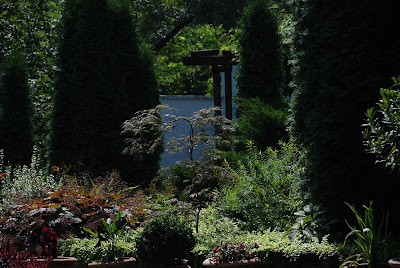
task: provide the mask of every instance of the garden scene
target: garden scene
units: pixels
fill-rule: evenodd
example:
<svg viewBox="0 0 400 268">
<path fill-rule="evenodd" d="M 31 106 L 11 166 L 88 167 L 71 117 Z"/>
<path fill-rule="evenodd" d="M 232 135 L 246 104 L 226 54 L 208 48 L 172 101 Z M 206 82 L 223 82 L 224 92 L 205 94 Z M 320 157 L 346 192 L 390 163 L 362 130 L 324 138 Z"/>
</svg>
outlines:
<svg viewBox="0 0 400 268">
<path fill-rule="evenodd" d="M 150 268 L 250 267 L 287 268 L 400 267 L 400 199 L 397 193 L 400 183 L 400 39 L 396 33 L 398 22 L 398 5 L 393 1 L 382 3 L 366 0 L 76 0 L 1 0 L 0 8 L 0 267 L 127 267 Z M 183 96 L 187 99 L 197 95 L 215 102 L 213 106 L 204 107 L 184 116 L 174 107 L 163 102 L 165 96 Z M 161 165 L 163 159 L 182 154 L 182 158 L 167 166 Z M 184 125 L 183 134 L 173 134 Z"/>
</svg>

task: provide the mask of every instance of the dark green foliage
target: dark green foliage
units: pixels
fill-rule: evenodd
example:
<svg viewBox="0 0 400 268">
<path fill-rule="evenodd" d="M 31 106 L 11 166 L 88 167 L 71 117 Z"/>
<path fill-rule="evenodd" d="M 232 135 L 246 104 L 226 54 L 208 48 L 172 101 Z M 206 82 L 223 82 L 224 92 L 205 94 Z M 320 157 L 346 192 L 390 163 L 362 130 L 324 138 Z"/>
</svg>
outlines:
<svg viewBox="0 0 400 268">
<path fill-rule="evenodd" d="M 313 203 L 323 203 L 330 214 L 342 219 L 345 212 L 344 201 L 360 204 L 372 199 L 390 208 L 391 212 L 398 211 L 398 196 L 391 200 L 388 193 L 399 184 L 399 180 L 382 173 L 382 171 L 364 151 L 360 129 L 365 111 L 375 103 L 379 96 L 379 88 L 390 83 L 389 77 L 397 75 L 400 70 L 400 55 L 398 51 L 400 44 L 400 36 L 393 34 L 397 29 L 398 22 L 396 18 L 398 14 L 397 3 L 393 2 L 382 4 L 375 1 L 356 0 L 352 1 L 308 0 L 304 1 L 296 1 L 296 36 L 294 41 L 295 49 L 294 60 L 299 63 L 295 66 L 294 94 L 292 110 L 292 135 L 305 147 L 309 164 L 304 180 L 309 183 Z"/>
<path fill-rule="evenodd" d="M 134 183 L 138 183 L 151 178 L 158 168 L 159 155 L 152 155 L 142 160 L 134 160 L 130 157 L 120 155 L 124 148 L 124 137 L 120 135 L 122 123 L 133 116 L 134 112 L 156 106 L 159 102 L 157 87 L 149 52 L 144 48 L 139 46 L 135 33 L 135 29 L 130 11 L 130 3 L 126 0 L 66 0 L 60 36 L 58 65 L 60 69 L 55 86 L 56 91 L 50 145 L 50 165 L 71 165 L 75 171 L 80 169 L 87 170 L 96 175 L 115 169 L 119 170 L 124 180 Z"/>
<path fill-rule="evenodd" d="M 137 254 L 139 259 L 152 264 L 152 267 L 157 267 L 170 264 L 179 264 L 181 260 L 187 258 L 195 244 L 195 240 L 192 229 L 189 224 L 189 223 L 177 216 L 171 215 L 167 215 L 154 219 L 145 225 L 142 231 L 138 235 L 136 240 Z"/>
<path fill-rule="evenodd" d="M 238 37 L 239 47 L 239 55 L 240 63 L 237 76 L 238 94 L 240 97 L 249 98 L 259 97 L 264 102 L 276 108 L 280 108 L 286 105 L 283 94 L 284 78 L 284 68 L 276 15 L 272 9 L 269 1 L 261 0 L 253 0 L 244 11 L 240 24 L 240 29 Z"/>
<path fill-rule="evenodd" d="M 380 89 L 381 99 L 377 105 L 377 109 L 374 107 L 368 109 L 365 114 L 366 120 L 363 131 L 364 142 L 367 151 L 373 154 L 377 157 L 377 163 L 384 163 L 385 165 L 390 171 L 399 172 L 400 156 L 399 154 L 400 142 L 399 130 L 400 126 L 400 94 L 399 90 L 400 82 L 400 77 L 393 79 L 395 83 L 390 89 Z"/>
<path fill-rule="evenodd" d="M 160 176 L 163 181 L 163 187 L 173 189 L 177 197 L 181 200 L 194 200 L 204 202 L 212 200 L 214 190 L 220 189 L 224 186 L 231 184 L 235 177 L 233 173 L 222 163 L 223 160 L 216 155 L 211 156 L 202 161 L 195 160 L 191 161 L 186 160 L 173 165 L 170 169 Z"/>
<path fill-rule="evenodd" d="M 258 98 L 246 99 L 241 99 L 240 103 L 242 111 L 238 120 L 237 128 L 239 135 L 244 142 L 247 140 L 252 140 L 257 148 L 264 150 L 269 146 L 276 146 L 279 140 L 287 141 L 288 137 L 286 130 L 286 120 L 288 113 L 285 109 L 276 109 L 269 105 L 267 105 L 257 97 Z"/>
<path fill-rule="evenodd" d="M 0 120 L 0 148 L 4 150 L 4 162 L 14 165 L 19 164 L 29 164 L 30 162 L 33 150 L 33 129 L 32 122 L 33 112 L 30 88 L 28 84 L 28 79 L 25 55 L 23 53 L 15 52 L 6 58 L 2 65 L 0 85 L 0 105 L 1 109 Z"/>
<path fill-rule="evenodd" d="M 39 154 L 43 157 L 46 149 L 45 140 L 49 132 L 49 127 L 48 122 L 51 116 L 52 98 L 52 82 L 55 76 L 55 72 L 53 68 L 54 64 L 55 47 L 54 45 L 56 28 L 55 26 L 61 15 L 61 0 L 37 0 L 33 1 L 19 0 L 2 0 L 0 3 L 0 62 L 15 49 L 23 48 L 27 59 L 27 74 L 32 91 L 32 99 L 34 107 L 34 115 L 33 119 L 35 139 Z"/>
</svg>

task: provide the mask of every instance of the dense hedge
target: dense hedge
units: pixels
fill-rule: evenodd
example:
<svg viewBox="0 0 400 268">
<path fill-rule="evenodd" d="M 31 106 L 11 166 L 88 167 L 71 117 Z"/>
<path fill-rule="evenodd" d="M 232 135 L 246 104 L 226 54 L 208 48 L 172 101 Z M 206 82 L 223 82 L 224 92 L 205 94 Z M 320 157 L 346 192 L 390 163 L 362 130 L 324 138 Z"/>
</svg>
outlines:
<svg viewBox="0 0 400 268">
<path fill-rule="evenodd" d="M 159 154 L 153 155 L 146 159 L 137 161 L 121 154 L 125 146 L 123 137 L 120 135 L 122 122 L 131 118 L 136 111 L 153 107 L 159 104 L 159 96 L 151 59 L 149 52 L 138 43 L 132 18 L 129 0 L 66 0 L 60 34 L 60 40 L 58 58 L 58 78 L 55 84 L 55 100 L 49 153 L 51 165 L 60 165 L 64 163 L 76 170 L 87 170 L 96 175 L 115 169 L 119 170 L 123 178 L 129 182 L 136 183 L 152 178 L 158 167 Z"/>
<path fill-rule="evenodd" d="M 244 98 L 251 98 L 258 97 L 267 104 L 271 105 L 275 108 L 280 108 L 285 103 L 283 94 L 284 78 L 284 69 L 281 45 L 280 40 L 276 15 L 273 11 L 270 1 L 260 0 L 253 0 L 245 9 L 240 22 L 238 38 L 240 63 L 237 76 L 238 96 Z"/>
<path fill-rule="evenodd" d="M 236 101 L 238 105 L 238 133 L 242 140 L 253 140 L 260 149 L 264 149 L 268 146 L 275 146 L 280 139 L 285 139 L 285 123 L 286 119 L 285 112 L 280 108 L 286 108 L 287 106 L 283 93 L 284 82 L 285 78 L 281 42 L 278 30 L 277 15 L 272 6 L 270 1 L 260 0 L 253 0 L 245 9 L 240 21 L 238 34 L 239 52 L 239 56 L 240 62 L 237 74 L 238 99 Z"/>
<path fill-rule="evenodd" d="M 366 153 L 362 145 L 361 126 L 363 122 L 364 112 L 379 99 L 379 87 L 391 85 L 390 77 L 398 75 L 400 68 L 400 55 L 398 51 L 400 44 L 400 36 L 393 34 L 396 30 L 398 12 L 395 3 L 378 3 L 374 1 L 358 0 L 352 1 L 306 0 L 296 2 L 295 12 L 296 28 L 294 62 L 298 62 L 294 69 L 295 73 L 295 90 L 292 109 L 292 134 L 306 149 L 309 166 L 304 178 L 310 187 L 312 199 L 325 204 L 332 215 L 336 216 L 342 223 L 346 208 L 344 202 L 368 204 L 368 200 L 375 200 L 393 211 L 398 211 L 398 198 L 392 200 L 389 193 L 399 182 L 398 178 L 393 178 L 383 172 Z"/>
<path fill-rule="evenodd" d="M 33 150 L 33 125 L 32 127 L 33 110 L 31 92 L 28 82 L 28 76 L 27 72 L 26 59 L 24 54 L 19 52 L 13 52 L 11 56 L 6 57 L 1 67 L 0 94 L 0 148 L 4 150 L 4 164 L 29 164 L 30 162 Z"/>
</svg>

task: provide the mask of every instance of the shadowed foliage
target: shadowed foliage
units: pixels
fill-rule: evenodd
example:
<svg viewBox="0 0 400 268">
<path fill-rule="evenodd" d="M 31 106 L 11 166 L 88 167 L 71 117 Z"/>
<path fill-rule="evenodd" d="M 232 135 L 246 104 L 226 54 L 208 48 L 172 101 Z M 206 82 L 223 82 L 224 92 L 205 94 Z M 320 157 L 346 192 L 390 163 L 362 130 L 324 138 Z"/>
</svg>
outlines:
<svg viewBox="0 0 400 268">
<path fill-rule="evenodd" d="M 33 112 L 31 94 L 30 88 L 28 84 L 28 79 L 25 55 L 19 52 L 14 52 L 3 61 L 2 68 L 0 86 L 0 148 L 4 150 L 4 163 L 15 165 L 20 164 L 22 165 L 30 163 L 33 150 L 33 128 L 32 124 Z"/>
<path fill-rule="evenodd" d="M 342 220 L 346 211 L 344 202 L 360 204 L 373 200 L 393 211 L 398 211 L 398 198 L 391 200 L 389 192 L 399 184 L 399 180 L 383 173 L 382 169 L 374 164 L 374 160 L 364 152 L 360 127 L 363 123 L 364 112 L 375 103 L 379 96 L 379 88 L 389 86 L 391 82 L 389 78 L 398 74 L 400 70 L 400 55 L 398 51 L 400 44 L 400 36 L 392 34 L 396 29 L 397 3 L 380 4 L 375 1 L 348 1 L 309 0 L 305 1 L 297 1 L 295 10 L 296 28 L 294 62 L 298 62 L 294 69 L 295 73 L 291 128 L 292 134 L 306 149 L 306 156 L 309 166 L 304 177 L 306 184 L 310 187 L 312 199 L 316 203 L 323 203 L 331 214 Z"/>
<path fill-rule="evenodd" d="M 135 26 L 132 20 L 129 1 L 123 0 L 66 0 L 60 36 L 58 63 L 60 69 L 55 86 L 55 101 L 50 144 L 50 159 L 51 165 L 59 165 L 63 163 L 72 166 L 73 170 L 79 170 L 80 166 L 96 175 L 115 169 L 119 170 L 124 180 L 134 183 L 139 183 L 151 178 L 158 169 L 159 155 L 152 155 L 143 160 L 137 160 L 120 154 L 124 148 L 124 138 L 120 135 L 122 123 L 133 116 L 136 111 L 155 107 L 159 102 L 159 96 L 151 59 L 149 51 L 140 45 L 135 34 Z"/>
</svg>

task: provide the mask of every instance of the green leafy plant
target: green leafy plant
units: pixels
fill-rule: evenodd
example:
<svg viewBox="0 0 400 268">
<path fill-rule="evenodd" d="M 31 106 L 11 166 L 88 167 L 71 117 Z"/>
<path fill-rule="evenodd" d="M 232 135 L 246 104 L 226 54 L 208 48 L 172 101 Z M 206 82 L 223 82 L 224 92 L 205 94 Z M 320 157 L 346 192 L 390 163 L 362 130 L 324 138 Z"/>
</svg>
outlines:
<svg viewBox="0 0 400 268">
<path fill-rule="evenodd" d="M 114 221 L 108 218 L 106 222 L 103 218 L 102 220 L 107 233 L 100 233 L 96 232 L 84 227 L 84 230 L 91 234 L 94 237 L 98 239 L 98 243 L 96 245 L 96 260 L 101 262 L 110 261 L 116 261 L 119 257 L 123 257 L 122 255 L 122 251 L 121 247 L 117 243 L 120 238 L 125 231 L 126 223 L 123 224 L 122 216 L 122 212 L 119 210 Z M 106 246 L 105 250 L 100 247 L 102 242 L 103 240 Z"/>
<path fill-rule="evenodd" d="M 136 237 L 137 255 L 139 259 L 152 264 L 152 267 L 157 267 L 161 265 L 174 264 L 180 264 L 181 260 L 188 257 L 195 244 L 195 240 L 192 228 L 188 222 L 178 216 L 170 215 L 166 215 L 154 219 L 146 224 Z"/>
<path fill-rule="evenodd" d="M 290 239 L 298 238 L 305 241 L 320 240 L 322 236 L 330 232 L 330 225 L 338 221 L 334 219 L 328 220 L 325 215 L 326 211 L 322 209 L 321 204 L 315 205 L 311 203 L 306 205 L 300 210 L 293 214 L 297 216 L 295 224 L 292 226 L 290 231 L 288 234 Z"/>
<path fill-rule="evenodd" d="M 98 261 L 98 257 L 104 252 L 107 252 L 109 249 L 109 243 L 103 242 L 97 247 L 98 239 L 92 236 L 88 238 L 81 238 L 71 237 L 60 241 L 60 245 L 58 251 L 60 255 L 67 256 L 71 256 L 77 258 L 78 262 L 85 263 L 93 262 L 94 261 Z M 136 232 L 132 230 L 127 230 L 121 234 L 116 242 L 116 246 L 120 251 L 120 255 L 125 256 L 135 256 L 136 249 L 135 240 Z"/>
<path fill-rule="evenodd" d="M 357 249 L 358 253 L 350 256 L 342 263 L 340 267 L 353 264 L 358 265 L 361 263 L 366 262 L 370 268 L 375 268 L 379 264 L 387 262 L 390 242 L 390 235 L 388 231 L 389 214 L 385 215 L 380 222 L 376 222 L 372 207 L 373 202 L 371 201 L 368 207 L 363 205 L 364 210 L 365 208 L 364 216 L 357 211 L 355 207 L 346 203 L 353 212 L 357 222 L 358 228 L 349 224 L 346 220 L 346 222 L 351 231 L 347 235 L 345 239 L 345 243 L 350 236 L 352 236 Z"/>
<path fill-rule="evenodd" d="M 37 197 L 42 197 L 46 195 L 47 191 L 56 190 L 59 184 L 58 178 L 52 174 L 47 175 L 40 167 L 40 159 L 35 146 L 34 148 L 30 164 L 21 166 L 6 166 L 3 162 L 3 151 L 0 149 L 0 176 L 1 184 L 0 195 L 1 199 L 0 206 L 0 214 L 4 214 L 8 213 L 10 209 L 16 205 L 30 200 Z"/>
<path fill-rule="evenodd" d="M 245 223 L 243 227 L 247 230 L 265 230 L 269 228 L 276 228 L 285 229 L 287 224 L 291 224 L 294 220 L 293 214 L 302 201 L 299 195 L 299 178 L 302 168 L 299 164 L 300 150 L 292 143 L 287 143 L 281 142 L 278 149 L 269 148 L 263 152 L 259 152 L 250 142 L 246 161 L 240 164 L 238 168 L 231 171 L 236 175 L 236 179 L 232 185 L 227 185 L 219 192 L 215 199 L 218 207 L 230 217 L 241 220 Z"/>
<path fill-rule="evenodd" d="M 288 140 L 288 134 L 286 130 L 286 121 L 288 113 L 285 108 L 277 109 L 266 103 L 258 97 L 249 99 L 243 98 L 238 99 L 238 103 L 240 107 L 238 120 L 237 123 L 237 129 L 239 138 L 244 144 L 246 140 L 252 140 L 257 147 L 263 150 L 269 146 L 276 147 L 279 140 L 286 141 Z"/>
<path fill-rule="evenodd" d="M 364 129 L 363 134 L 364 140 L 364 144 L 368 147 L 368 151 L 373 154 L 378 158 L 377 162 L 383 162 L 388 168 L 399 171 L 400 157 L 400 140 L 399 136 L 400 128 L 400 77 L 396 78 L 392 78 L 394 82 L 393 86 L 388 89 L 381 89 L 380 92 L 381 98 L 378 104 L 378 108 L 373 107 L 368 109 L 365 114 L 366 120 L 366 124 L 363 125 Z"/>
</svg>

